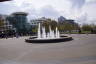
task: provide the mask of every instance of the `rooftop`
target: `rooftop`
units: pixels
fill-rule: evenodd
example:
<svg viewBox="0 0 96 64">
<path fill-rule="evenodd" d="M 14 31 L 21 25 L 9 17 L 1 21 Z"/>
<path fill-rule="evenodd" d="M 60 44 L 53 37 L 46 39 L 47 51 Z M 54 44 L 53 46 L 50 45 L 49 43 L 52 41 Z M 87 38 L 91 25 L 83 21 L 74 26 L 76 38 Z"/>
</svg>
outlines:
<svg viewBox="0 0 96 64">
<path fill-rule="evenodd" d="M 28 15 L 28 13 L 24 12 L 14 12 L 16 13 L 12 13 L 12 15 Z"/>
</svg>

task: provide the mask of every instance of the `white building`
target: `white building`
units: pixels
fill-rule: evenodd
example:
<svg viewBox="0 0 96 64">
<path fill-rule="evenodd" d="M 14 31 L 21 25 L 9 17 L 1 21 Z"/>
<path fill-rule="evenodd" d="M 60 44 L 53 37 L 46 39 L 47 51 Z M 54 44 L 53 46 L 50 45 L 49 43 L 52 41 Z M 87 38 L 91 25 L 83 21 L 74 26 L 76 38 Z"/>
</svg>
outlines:
<svg viewBox="0 0 96 64">
<path fill-rule="evenodd" d="M 36 19 L 31 20 L 31 25 L 33 26 L 37 26 L 39 22 L 40 23 L 41 23 L 47 20 L 47 18 L 43 17 L 42 18 Z"/>
</svg>

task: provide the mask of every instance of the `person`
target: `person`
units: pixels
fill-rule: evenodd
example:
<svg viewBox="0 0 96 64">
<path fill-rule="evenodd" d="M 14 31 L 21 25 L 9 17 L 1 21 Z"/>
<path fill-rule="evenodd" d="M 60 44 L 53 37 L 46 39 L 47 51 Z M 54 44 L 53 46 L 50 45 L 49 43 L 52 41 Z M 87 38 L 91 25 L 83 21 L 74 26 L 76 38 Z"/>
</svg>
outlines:
<svg viewBox="0 0 96 64">
<path fill-rule="evenodd" d="M 79 34 L 81 34 L 81 29 L 79 29 Z"/>
<path fill-rule="evenodd" d="M 16 38 L 19 38 L 19 36 L 17 32 L 16 34 Z"/>
<path fill-rule="evenodd" d="M 5 36 L 6 40 L 8 37 L 6 33 Z"/>
</svg>

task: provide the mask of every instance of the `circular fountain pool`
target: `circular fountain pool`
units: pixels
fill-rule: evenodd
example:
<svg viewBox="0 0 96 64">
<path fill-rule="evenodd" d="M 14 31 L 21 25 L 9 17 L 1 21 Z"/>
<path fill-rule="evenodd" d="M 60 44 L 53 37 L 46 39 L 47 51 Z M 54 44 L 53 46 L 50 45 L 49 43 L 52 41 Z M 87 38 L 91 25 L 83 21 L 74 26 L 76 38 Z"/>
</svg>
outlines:
<svg viewBox="0 0 96 64">
<path fill-rule="evenodd" d="M 63 36 L 59 38 L 39 38 L 39 39 L 36 37 L 32 37 L 28 39 L 25 39 L 26 42 L 33 43 L 50 43 L 63 42 L 72 40 L 72 37 L 66 36 L 67 37 Z"/>
<path fill-rule="evenodd" d="M 49 25 L 49 32 L 47 33 L 46 34 L 45 27 L 42 27 L 42 34 L 41 31 L 40 23 L 39 22 L 38 30 L 37 37 L 30 37 L 29 39 L 25 39 L 26 42 L 33 43 L 47 43 L 58 42 L 62 42 L 72 40 L 72 37 L 68 36 L 60 36 L 59 29 L 58 31 L 57 26 L 55 31 L 51 30 L 51 27 Z"/>
</svg>

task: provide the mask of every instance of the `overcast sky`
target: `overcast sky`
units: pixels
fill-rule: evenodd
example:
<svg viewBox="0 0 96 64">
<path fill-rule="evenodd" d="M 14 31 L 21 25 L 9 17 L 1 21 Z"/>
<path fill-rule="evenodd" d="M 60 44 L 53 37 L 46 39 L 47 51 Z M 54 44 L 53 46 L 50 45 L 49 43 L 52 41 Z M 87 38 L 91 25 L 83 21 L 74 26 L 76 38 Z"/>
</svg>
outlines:
<svg viewBox="0 0 96 64">
<path fill-rule="evenodd" d="M 21 12 L 19 11 L 27 12 L 29 13 L 28 18 L 31 19 L 37 18 L 44 17 L 55 19 L 56 19 L 60 16 L 64 16 L 66 18 L 70 19 L 74 19 L 77 21 L 75 22 L 82 23 L 96 23 L 96 0 L 11 0 L 13 1 L 1 2 L 0 3 L 0 14 L 10 14 L 14 12 Z"/>
</svg>

